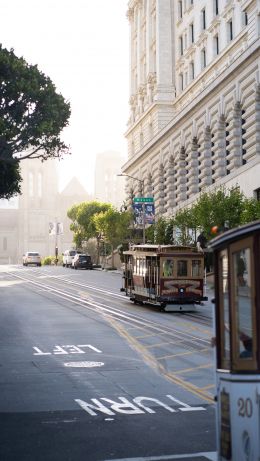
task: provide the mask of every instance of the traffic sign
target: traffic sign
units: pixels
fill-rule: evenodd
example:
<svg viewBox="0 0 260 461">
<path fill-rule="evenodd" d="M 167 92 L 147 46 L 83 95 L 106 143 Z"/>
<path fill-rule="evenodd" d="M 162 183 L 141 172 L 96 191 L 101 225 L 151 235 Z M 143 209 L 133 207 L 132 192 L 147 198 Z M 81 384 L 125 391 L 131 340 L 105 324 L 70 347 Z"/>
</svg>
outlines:
<svg viewBox="0 0 260 461">
<path fill-rule="evenodd" d="M 152 197 L 136 197 L 133 199 L 134 203 L 152 203 L 154 202 L 154 198 Z"/>
</svg>

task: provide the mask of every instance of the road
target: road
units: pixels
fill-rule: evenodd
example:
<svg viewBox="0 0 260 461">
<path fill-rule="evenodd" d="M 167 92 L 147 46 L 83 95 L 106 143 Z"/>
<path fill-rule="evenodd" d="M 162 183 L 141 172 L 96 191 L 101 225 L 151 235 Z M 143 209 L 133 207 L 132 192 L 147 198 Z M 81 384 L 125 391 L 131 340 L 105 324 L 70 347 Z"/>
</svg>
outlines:
<svg viewBox="0 0 260 461">
<path fill-rule="evenodd" d="M 76 271 L 60 267 L 45 267 L 1 266 L 0 271 L 0 347 L 0 416 L 1 432 L 0 461 L 143 461 L 180 460 L 197 461 L 216 460 L 214 393 L 214 352 L 209 345 L 212 332 L 212 305 L 207 303 L 192 314 L 163 313 L 153 307 L 133 305 L 120 291 L 121 279 L 120 274 L 101 271 Z"/>
</svg>

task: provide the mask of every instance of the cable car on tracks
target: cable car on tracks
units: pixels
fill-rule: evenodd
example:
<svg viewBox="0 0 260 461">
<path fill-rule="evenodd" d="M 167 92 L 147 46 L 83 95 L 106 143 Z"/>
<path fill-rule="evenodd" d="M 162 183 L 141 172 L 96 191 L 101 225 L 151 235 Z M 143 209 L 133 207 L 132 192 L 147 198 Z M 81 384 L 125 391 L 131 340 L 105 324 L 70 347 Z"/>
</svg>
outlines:
<svg viewBox="0 0 260 461">
<path fill-rule="evenodd" d="M 214 254 L 215 289 L 216 352 L 217 416 L 217 431 L 218 461 L 260 461 L 260 221 L 254 222 L 226 232 L 213 239 L 210 244 Z"/>
<path fill-rule="evenodd" d="M 195 247 L 190 247 L 166 245 L 160 245 L 141 244 L 137 245 L 133 245 L 130 250 L 123 252 L 125 265 L 123 279 L 123 289 L 130 300 L 137 304 L 151 304 L 159 307 L 161 310 L 174 312 L 195 311 L 197 305 L 203 301 L 208 299 L 204 294 L 204 254 Z"/>
</svg>

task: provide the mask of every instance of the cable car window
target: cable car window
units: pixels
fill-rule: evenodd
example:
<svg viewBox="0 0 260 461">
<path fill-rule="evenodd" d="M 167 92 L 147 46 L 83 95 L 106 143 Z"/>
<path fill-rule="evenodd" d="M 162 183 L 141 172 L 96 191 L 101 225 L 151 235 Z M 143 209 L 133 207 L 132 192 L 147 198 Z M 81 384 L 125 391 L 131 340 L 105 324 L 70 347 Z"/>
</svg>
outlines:
<svg viewBox="0 0 260 461">
<path fill-rule="evenodd" d="M 201 260 L 192 260 L 192 277 L 194 277 L 201 276 L 201 270 L 202 264 Z"/>
<path fill-rule="evenodd" d="M 187 276 L 188 271 L 187 270 L 187 261 L 185 260 L 178 260 L 177 263 L 177 276 Z"/>
<path fill-rule="evenodd" d="M 250 265 L 250 259 L 251 257 L 249 248 L 246 248 L 234 253 L 233 252 L 234 282 L 235 286 L 234 292 L 235 300 L 236 317 L 237 321 L 236 330 L 237 339 L 236 344 L 237 348 L 236 353 L 240 359 L 252 358 L 253 321 L 252 314 L 253 301 L 252 296 L 252 285 Z"/>
<path fill-rule="evenodd" d="M 219 266 L 219 292 L 220 296 L 221 316 L 221 368 L 230 368 L 230 327 L 229 304 L 229 290 L 228 275 L 228 257 L 227 250 L 220 251 Z"/>
<path fill-rule="evenodd" d="M 173 275 L 174 265 L 174 261 L 171 259 L 163 259 L 162 263 L 163 271 L 162 276 L 165 277 L 172 277 Z"/>
</svg>

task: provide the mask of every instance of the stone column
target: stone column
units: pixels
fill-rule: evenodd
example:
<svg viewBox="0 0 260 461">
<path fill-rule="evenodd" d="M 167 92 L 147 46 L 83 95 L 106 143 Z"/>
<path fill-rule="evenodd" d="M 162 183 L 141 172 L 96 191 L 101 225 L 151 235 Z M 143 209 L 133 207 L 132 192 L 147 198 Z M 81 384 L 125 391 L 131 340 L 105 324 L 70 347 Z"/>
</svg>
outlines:
<svg viewBox="0 0 260 461">
<path fill-rule="evenodd" d="M 212 164 L 211 143 L 211 131 L 209 126 L 205 126 L 204 136 L 204 140 L 202 148 L 202 152 L 201 167 L 200 166 L 201 172 L 201 188 L 207 187 L 208 186 L 212 184 Z"/>
<path fill-rule="evenodd" d="M 196 137 L 193 137 L 191 145 L 191 148 L 190 161 L 188 165 L 189 170 L 190 174 L 189 187 L 189 192 L 191 196 L 199 192 L 199 170 L 198 149 L 199 151 L 198 141 Z"/>
<path fill-rule="evenodd" d="M 260 85 L 257 85 L 256 89 L 255 98 L 255 114 L 256 132 L 256 155 L 260 155 Z"/>
<path fill-rule="evenodd" d="M 175 183 L 174 163 L 174 160 L 173 155 L 170 155 L 168 162 L 166 173 L 166 183 L 168 195 L 168 208 L 173 209 L 176 205 Z"/>
<path fill-rule="evenodd" d="M 241 113 L 241 105 L 239 101 L 237 101 L 234 106 L 232 113 L 232 117 L 229 125 L 230 137 L 229 151 L 230 153 L 228 158 L 229 164 L 228 168 L 231 172 L 233 168 L 239 168 L 242 164 L 242 136 Z"/>
<path fill-rule="evenodd" d="M 186 159 L 186 154 L 184 146 L 181 146 L 177 161 L 177 171 L 178 173 L 176 185 L 177 187 L 176 197 L 176 201 L 177 205 L 178 205 L 187 199 L 187 180 Z"/>
<path fill-rule="evenodd" d="M 214 141 L 215 144 L 213 149 L 214 153 L 213 159 L 216 164 L 212 167 L 215 171 L 215 179 L 217 179 L 226 176 L 226 143 L 225 134 L 226 128 L 225 123 L 226 123 L 224 115 L 221 115 L 216 124 L 216 128 L 215 132 Z"/>
<path fill-rule="evenodd" d="M 158 208 L 159 214 L 160 216 L 164 214 L 165 210 L 164 205 L 165 207 L 165 191 L 164 187 L 165 183 L 164 178 L 164 173 L 165 173 L 163 164 L 161 163 L 160 162 L 159 169 L 159 174 L 158 181 L 159 181 L 158 185 L 159 193 Z"/>
</svg>

